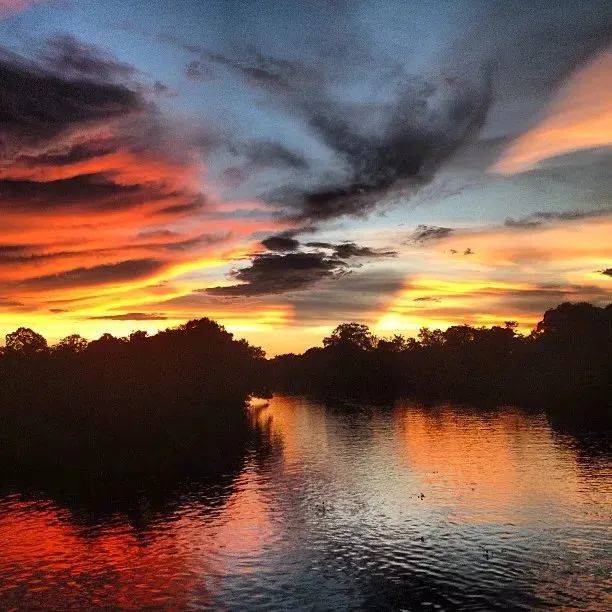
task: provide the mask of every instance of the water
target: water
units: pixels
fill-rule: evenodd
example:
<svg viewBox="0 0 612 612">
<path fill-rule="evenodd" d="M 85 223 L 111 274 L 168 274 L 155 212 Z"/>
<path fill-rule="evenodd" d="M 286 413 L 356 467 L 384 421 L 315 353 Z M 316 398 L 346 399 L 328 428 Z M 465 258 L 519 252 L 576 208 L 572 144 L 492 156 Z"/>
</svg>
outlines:
<svg viewBox="0 0 612 612">
<path fill-rule="evenodd" d="M 515 409 L 487 413 L 451 407 L 422 409 L 406 402 L 387 409 L 362 407 L 351 411 L 295 398 L 277 397 L 253 415 L 266 430 L 268 443 L 249 452 L 239 472 L 217 483 L 184 483 L 162 500 L 135 493 L 128 504 L 118 495 L 101 506 L 71 495 L 16 490 L 0 498 L 0 607 L 61 609 L 72 608 L 119 607 L 255 609 L 418 609 L 422 608 L 507 609 L 551 608 L 604 610 L 612 608 L 611 550 L 612 462 L 598 440 L 555 432 L 544 416 L 527 415 Z"/>
</svg>

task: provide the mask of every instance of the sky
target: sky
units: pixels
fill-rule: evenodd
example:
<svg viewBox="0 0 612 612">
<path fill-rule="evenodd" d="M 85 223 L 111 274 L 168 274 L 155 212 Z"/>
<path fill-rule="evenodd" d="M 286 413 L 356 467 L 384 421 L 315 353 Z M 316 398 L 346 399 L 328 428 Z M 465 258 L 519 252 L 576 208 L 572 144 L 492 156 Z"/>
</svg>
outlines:
<svg viewBox="0 0 612 612">
<path fill-rule="evenodd" d="M 73 332 L 93 339 L 108 331 L 119 337 L 139 328 L 152 332 L 206 315 L 273 355 L 314 346 L 340 322 L 360 321 L 380 335 L 416 335 L 422 326 L 445 328 L 454 324 L 493 325 L 513 319 L 524 332 L 532 328 L 545 310 L 567 300 L 609 304 L 612 294 L 612 8 L 610 2 L 429 1 L 327 2 L 83 0 L 0 0 L 0 336 L 25 324 L 54 342 Z"/>
</svg>

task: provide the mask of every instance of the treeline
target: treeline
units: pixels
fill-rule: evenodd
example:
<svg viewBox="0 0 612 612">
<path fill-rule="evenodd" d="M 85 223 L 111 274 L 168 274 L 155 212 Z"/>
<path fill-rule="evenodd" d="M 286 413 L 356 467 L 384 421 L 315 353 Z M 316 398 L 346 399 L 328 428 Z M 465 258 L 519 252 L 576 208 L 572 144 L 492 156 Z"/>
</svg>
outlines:
<svg viewBox="0 0 612 612">
<path fill-rule="evenodd" d="M 70 335 L 51 347 L 42 336 L 27 328 L 21 328 L 6 336 L 6 344 L 0 355 L 0 462 L 3 466 L 40 470 L 70 467 L 72 471 L 97 472 L 105 475 L 173 472 L 178 469 L 224 470 L 239 455 L 250 432 L 244 403 L 249 395 L 260 390 L 263 378 L 264 352 L 242 340 L 238 341 L 214 321 L 199 319 L 151 336 L 139 331 L 124 339 L 107 334 L 90 343 L 78 335 Z"/>
<path fill-rule="evenodd" d="M 567 413 L 610 415 L 612 363 L 612 304 L 602 309 L 587 303 L 565 303 L 546 312 L 532 333 L 525 336 L 518 333 L 514 322 L 488 328 L 464 325 L 452 326 L 445 331 L 423 328 L 416 339 L 397 335 L 390 339 L 377 338 L 366 326 L 356 323 L 344 323 L 323 340 L 323 348 L 312 348 L 300 355 L 281 355 L 268 362 L 274 388 L 287 392 L 375 402 L 392 400 L 402 396 L 422 397 L 430 400 L 479 401 L 496 405 L 509 402 Z"/>
<path fill-rule="evenodd" d="M 106 334 L 91 343 L 74 334 L 51 346 L 33 330 L 23 327 L 8 335 L 0 354 L 0 469 L 14 468 L 23 472 L 60 469 L 110 475 L 174 473 L 180 471 L 222 472 L 241 458 L 252 433 L 245 405 L 249 395 L 266 395 L 272 390 L 362 402 L 389 402 L 400 397 L 419 397 L 429 401 L 451 400 L 496 405 L 507 403 L 544 408 L 557 415 L 609 418 L 611 413 L 612 305 L 601 309 L 586 303 L 566 303 L 548 311 L 530 335 L 519 335 L 514 322 L 488 328 L 459 325 L 443 331 L 423 328 L 417 338 L 377 338 L 366 326 L 356 323 L 343 323 L 317 348 L 311 348 L 301 355 L 283 355 L 267 361 L 262 350 L 234 337 L 210 319 L 198 319 L 151 336 L 138 330 L 125 339 Z"/>
</svg>

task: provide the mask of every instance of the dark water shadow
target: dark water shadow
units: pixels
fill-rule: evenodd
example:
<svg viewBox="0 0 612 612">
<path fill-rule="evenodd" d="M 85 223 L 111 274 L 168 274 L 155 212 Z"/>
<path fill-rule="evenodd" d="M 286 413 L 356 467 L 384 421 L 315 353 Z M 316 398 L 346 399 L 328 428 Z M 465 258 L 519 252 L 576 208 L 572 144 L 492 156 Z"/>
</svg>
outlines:
<svg viewBox="0 0 612 612">
<path fill-rule="evenodd" d="M 234 418 L 225 425 L 221 436 L 218 430 L 193 432 L 187 444 L 177 447 L 163 440 L 153 449 L 151 440 L 126 454 L 120 449 L 111 448 L 102 453 L 93 452 L 91 447 L 75 456 L 73 447 L 62 454 L 54 447 L 53 457 L 45 458 L 50 449 L 39 448 L 26 463 L 19 461 L 3 461 L 0 465 L 0 500 L 15 496 L 22 502 L 38 504 L 50 503 L 69 512 L 68 520 L 76 526 L 91 527 L 120 519 L 137 530 L 144 530 L 161 517 L 166 522 L 178 517 L 183 506 L 196 502 L 205 511 L 212 511 L 222 506 L 234 490 L 235 483 L 249 461 L 260 462 L 280 448 L 281 440 L 272 440 L 270 425 L 255 419 L 245 410 L 239 418 Z M 151 451 L 144 460 L 143 452 Z"/>
</svg>

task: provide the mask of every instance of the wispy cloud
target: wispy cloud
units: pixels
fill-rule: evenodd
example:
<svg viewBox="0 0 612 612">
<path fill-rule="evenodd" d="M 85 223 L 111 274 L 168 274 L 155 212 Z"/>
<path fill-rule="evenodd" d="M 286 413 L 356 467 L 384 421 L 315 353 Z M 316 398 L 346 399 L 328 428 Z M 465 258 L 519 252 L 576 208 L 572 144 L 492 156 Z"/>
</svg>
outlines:
<svg viewBox="0 0 612 612">
<path fill-rule="evenodd" d="M 598 57 L 571 77 L 548 108 L 543 119 L 533 128 L 515 140 L 492 167 L 491 171 L 503 174 L 513 174 L 530 170 L 545 160 L 580 150 L 612 146 L 612 106 L 607 95 L 601 93 L 612 90 L 612 51 L 607 51 Z"/>
</svg>

